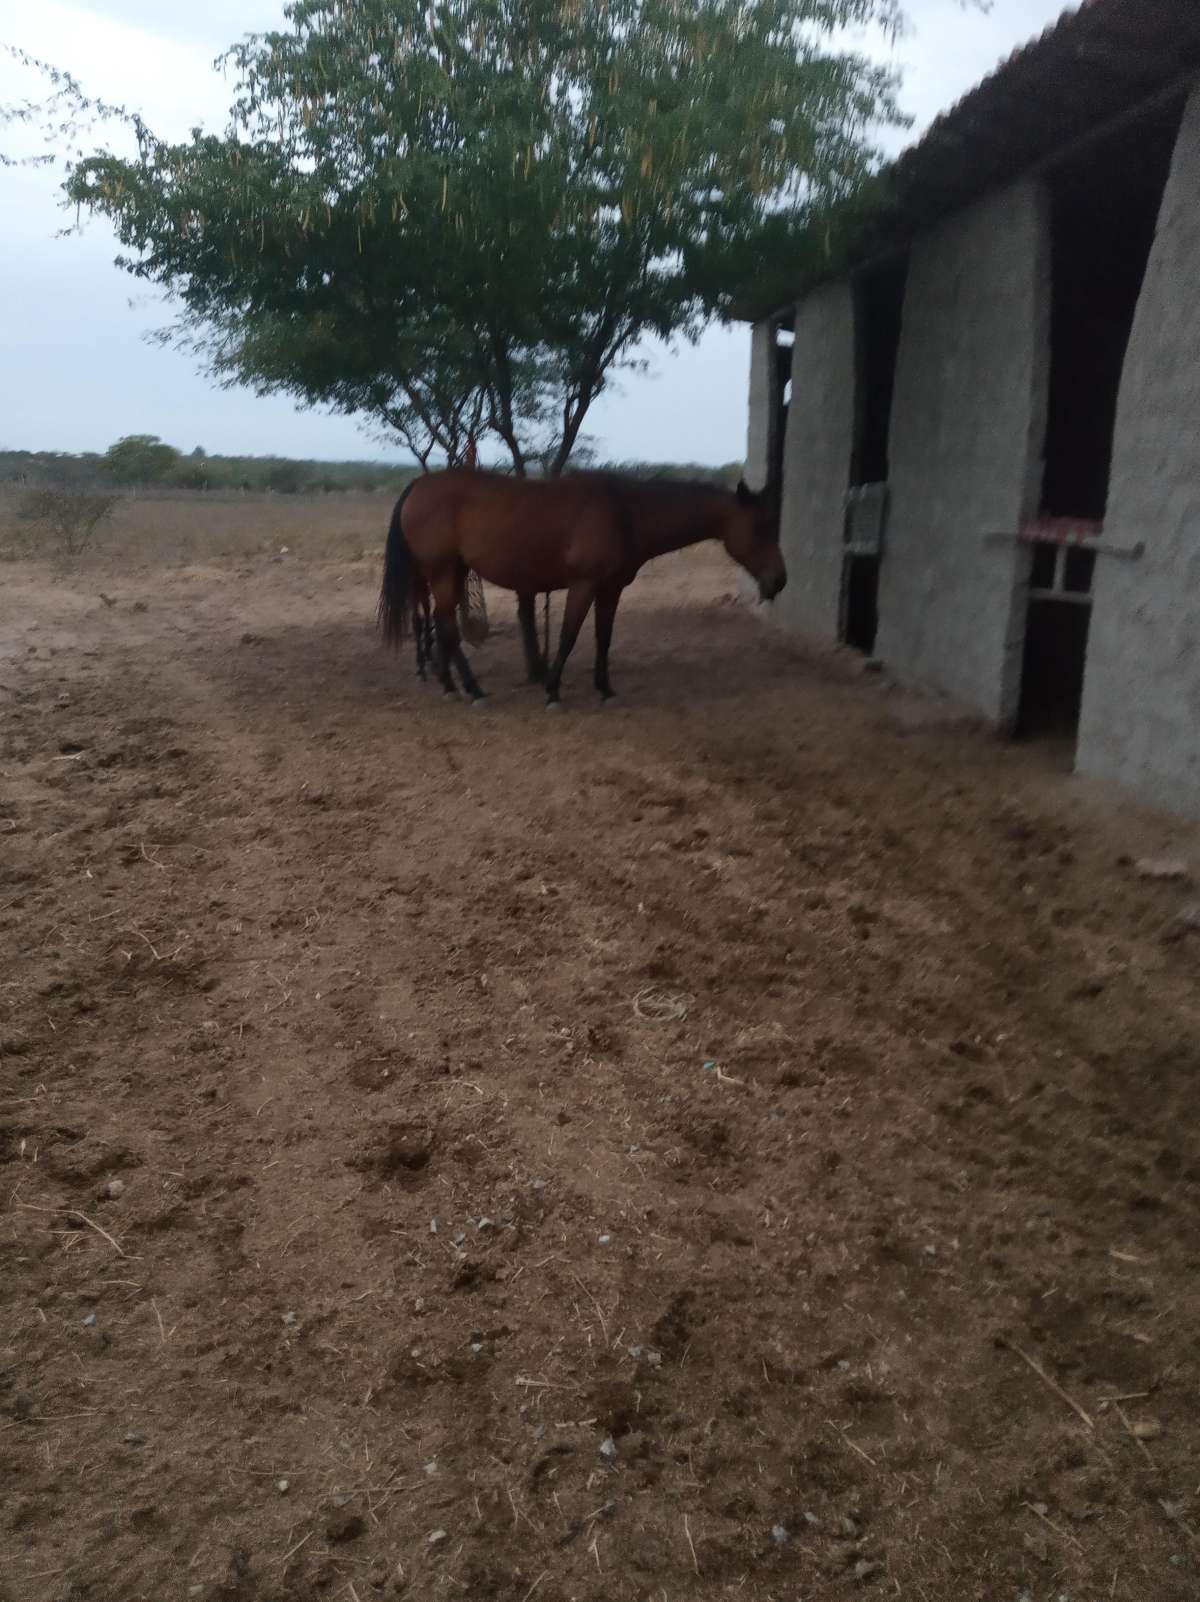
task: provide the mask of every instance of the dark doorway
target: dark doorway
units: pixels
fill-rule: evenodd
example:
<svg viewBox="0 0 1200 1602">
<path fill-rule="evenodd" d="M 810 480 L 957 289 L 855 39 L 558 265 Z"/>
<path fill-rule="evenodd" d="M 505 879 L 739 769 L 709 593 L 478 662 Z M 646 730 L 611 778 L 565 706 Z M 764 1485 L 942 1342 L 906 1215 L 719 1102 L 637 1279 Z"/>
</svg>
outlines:
<svg viewBox="0 0 1200 1602">
<path fill-rule="evenodd" d="M 886 499 L 889 429 L 907 274 L 907 258 L 901 255 L 863 273 L 854 280 L 855 420 L 845 534 L 840 639 L 868 655 L 873 652 L 878 628 L 878 596 Z M 868 485 L 876 488 L 877 493 L 860 494 Z"/>
<path fill-rule="evenodd" d="M 1051 265 L 1050 371 L 1041 510 L 1044 519 L 1085 520 L 1101 531 L 1107 504 L 1115 423 L 1123 365 L 1182 116 L 1183 99 L 1158 108 L 1099 141 L 1049 174 Z M 1037 545 L 1034 552 L 1017 733 L 1075 736 L 1083 695 L 1094 552 Z"/>
<path fill-rule="evenodd" d="M 844 583 L 844 603 L 843 642 L 869 656 L 873 652 L 878 629 L 878 599 L 880 556 L 847 556 Z"/>
</svg>

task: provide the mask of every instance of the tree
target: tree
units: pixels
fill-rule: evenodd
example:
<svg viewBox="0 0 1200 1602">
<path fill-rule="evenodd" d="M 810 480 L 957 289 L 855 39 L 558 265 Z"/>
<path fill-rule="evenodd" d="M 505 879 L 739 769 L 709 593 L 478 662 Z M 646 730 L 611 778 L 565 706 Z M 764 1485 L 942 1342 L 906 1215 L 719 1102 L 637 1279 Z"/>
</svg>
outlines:
<svg viewBox="0 0 1200 1602">
<path fill-rule="evenodd" d="M 127 485 L 149 485 L 164 482 L 176 469 L 180 460 L 180 452 L 153 435 L 133 435 L 124 437 L 109 447 L 104 456 L 104 470 L 116 483 Z"/>
<path fill-rule="evenodd" d="M 199 346 L 225 377 L 371 417 L 413 443 L 447 453 L 475 422 L 503 439 L 518 473 L 543 456 L 553 473 L 565 466 L 590 407 L 644 335 L 695 337 L 705 318 L 729 309 L 713 256 L 746 245 L 772 219 L 851 194 L 877 163 L 871 127 L 896 119 L 891 74 L 833 41 L 849 25 L 900 23 L 897 0 L 406 0 L 292 0 L 285 29 L 250 38 L 228 54 L 239 80 L 228 130 L 168 145 L 138 121 L 136 157 L 99 153 L 74 166 L 66 190 L 73 201 L 112 220 L 132 273 L 172 290 L 182 307 L 175 333 Z"/>
</svg>

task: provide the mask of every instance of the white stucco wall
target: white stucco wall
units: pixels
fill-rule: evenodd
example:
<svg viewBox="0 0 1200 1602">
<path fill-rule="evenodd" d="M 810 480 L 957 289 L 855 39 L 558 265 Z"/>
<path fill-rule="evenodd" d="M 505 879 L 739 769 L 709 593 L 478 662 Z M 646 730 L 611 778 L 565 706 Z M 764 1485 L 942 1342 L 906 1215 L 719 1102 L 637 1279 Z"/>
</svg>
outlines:
<svg viewBox="0 0 1200 1602">
<path fill-rule="evenodd" d="M 1126 357 L 1119 400 L 1104 538 L 1119 545 L 1145 540 L 1146 556 L 1136 564 L 1098 558 L 1077 759 L 1079 771 L 1114 780 L 1169 809 L 1200 816 L 1200 87 L 1188 102 Z"/>
<path fill-rule="evenodd" d="M 839 619 L 845 496 L 849 480 L 855 416 L 855 356 L 853 302 L 848 282 L 822 288 L 797 306 L 792 364 L 792 389 L 784 444 L 781 538 L 790 582 L 773 609 L 775 622 L 812 642 L 835 643 Z"/>
<path fill-rule="evenodd" d="M 1014 545 L 983 545 L 985 532 L 1016 530 L 1038 503 L 1048 378 L 1049 234 L 1047 202 L 1038 184 L 1028 180 L 957 215 L 914 244 L 909 267 L 890 430 L 890 512 L 880 580 L 878 654 L 898 676 L 935 688 L 1004 728 L 1016 717 L 1029 554 Z"/>
<path fill-rule="evenodd" d="M 755 491 L 766 487 L 770 470 L 773 420 L 775 401 L 773 376 L 775 336 L 773 324 L 761 322 L 752 326 L 749 389 L 749 410 L 745 476 L 748 486 Z"/>
</svg>

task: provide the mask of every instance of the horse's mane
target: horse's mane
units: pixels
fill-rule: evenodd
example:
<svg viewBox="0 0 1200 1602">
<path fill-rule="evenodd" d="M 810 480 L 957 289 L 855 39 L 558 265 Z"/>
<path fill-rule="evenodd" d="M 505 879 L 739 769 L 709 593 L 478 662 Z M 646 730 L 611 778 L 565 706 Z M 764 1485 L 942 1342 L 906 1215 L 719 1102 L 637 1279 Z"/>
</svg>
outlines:
<svg viewBox="0 0 1200 1602">
<path fill-rule="evenodd" d="M 672 477 L 664 473 L 644 477 L 639 474 L 619 469 L 589 468 L 565 473 L 564 478 L 582 478 L 602 481 L 621 488 L 648 492 L 702 494 L 717 496 L 730 496 L 733 492 L 728 486 L 705 479 Z"/>
</svg>

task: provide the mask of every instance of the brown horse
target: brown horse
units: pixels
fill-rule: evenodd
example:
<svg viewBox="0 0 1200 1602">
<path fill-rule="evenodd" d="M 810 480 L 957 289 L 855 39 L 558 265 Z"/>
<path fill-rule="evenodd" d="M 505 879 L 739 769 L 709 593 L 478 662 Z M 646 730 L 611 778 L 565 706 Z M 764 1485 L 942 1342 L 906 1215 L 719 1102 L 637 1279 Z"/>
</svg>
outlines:
<svg viewBox="0 0 1200 1602">
<path fill-rule="evenodd" d="M 563 670 L 590 608 L 596 608 L 595 687 L 605 699 L 612 695 L 607 657 L 621 593 L 647 561 L 708 539 L 721 540 L 730 556 L 756 579 L 762 599 L 772 600 L 787 582 L 774 508 L 767 495 L 753 495 L 743 483 L 733 492 L 718 487 L 590 473 L 549 480 L 527 480 L 474 470 L 452 469 L 416 479 L 398 500 L 388 535 L 378 616 L 385 640 L 396 646 L 403 639 L 419 596 L 426 587 L 432 595 L 441 684 L 448 695 L 456 693 L 451 668 L 456 667 L 467 695 L 475 702 L 483 695 L 464 654 L 457 619 L 468 571 L 517 594 L 523 642 L 531 680 L 545 679 L 548 706 L 558 705 Z M 557 656 L 547 672 L 538 647 L 535 612 L 537 594 L 557 590 L 567 591 Z"/>
</svg>

